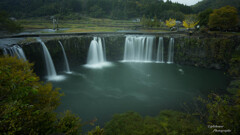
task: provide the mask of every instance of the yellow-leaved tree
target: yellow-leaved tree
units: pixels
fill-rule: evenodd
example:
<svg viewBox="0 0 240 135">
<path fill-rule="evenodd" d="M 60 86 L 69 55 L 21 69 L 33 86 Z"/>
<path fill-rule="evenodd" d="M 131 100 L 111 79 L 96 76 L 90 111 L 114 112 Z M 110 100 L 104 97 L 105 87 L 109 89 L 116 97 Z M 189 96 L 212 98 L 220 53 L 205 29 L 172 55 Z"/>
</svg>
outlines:
<svg viewBox="0 0 240 135">
<path fill-rule="evenodd" d="M 174 27 L 176 24 L 176 19 L 169 18 L 171 19 L 167 20 L 166 21 L 166 26 L 168 26 L 170 28 Z"/>
<path fill-rule="evenodd" d="M 198 21 L 197 16 L 193 15 L 188 15 L 184 18 L 186 19 L 183 21 L 183 26 L 188 29 L 193 28 L 199 23 L 199 19 Z"/>
</svg>

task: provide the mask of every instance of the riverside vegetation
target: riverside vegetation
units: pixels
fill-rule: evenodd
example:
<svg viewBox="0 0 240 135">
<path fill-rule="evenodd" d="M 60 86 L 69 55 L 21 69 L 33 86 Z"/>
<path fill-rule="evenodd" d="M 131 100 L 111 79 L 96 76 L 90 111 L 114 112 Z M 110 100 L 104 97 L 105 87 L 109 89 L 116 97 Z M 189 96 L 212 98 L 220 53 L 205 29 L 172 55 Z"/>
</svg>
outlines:
<svg viewBox="0 0 240 135">
<path fill-rule="evenodd" d="M 1 56 L 0 61 L 0 105 L 1 103 L 0 112 L 0 130 L 1 134 L 7 135 L 22 134 L 48 134 L 57 133 L 76 134 L 80 133 L 81 129 L 81 123 L 80 119 L 69 111 L 67 111 L 61 114 L 58 114 L 54 111 L 60 103 L 60 98 L 64 94 L 59 93 L 59 89 L 54 89 L 50 83 L 45 84 L 39 81 L 39 77 L 32 71 L 32 64 L 11 57 L 3 58 Z"/>
</svg>

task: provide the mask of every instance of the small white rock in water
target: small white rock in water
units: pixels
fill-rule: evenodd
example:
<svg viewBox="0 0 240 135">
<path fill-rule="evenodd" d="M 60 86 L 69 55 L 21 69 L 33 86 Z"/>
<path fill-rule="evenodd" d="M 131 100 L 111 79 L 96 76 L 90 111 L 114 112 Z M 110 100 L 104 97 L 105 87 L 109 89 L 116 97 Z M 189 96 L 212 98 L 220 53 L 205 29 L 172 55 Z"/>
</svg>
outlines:
<svg viewBox="0 0 240 135">
<path fill-rule="evenodd" d="M 182 73 L 183 75 L 184 73 L 185 72 L 181 69 L 177 70 Z"/>
</svg>

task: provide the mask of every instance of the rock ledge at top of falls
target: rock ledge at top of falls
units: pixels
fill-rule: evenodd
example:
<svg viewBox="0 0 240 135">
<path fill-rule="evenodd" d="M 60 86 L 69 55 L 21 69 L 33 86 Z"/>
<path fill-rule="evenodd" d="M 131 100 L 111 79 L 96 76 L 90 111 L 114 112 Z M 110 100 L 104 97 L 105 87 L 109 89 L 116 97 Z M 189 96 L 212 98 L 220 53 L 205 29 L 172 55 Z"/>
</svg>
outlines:
<svg viewBox="0 0 240 135">
<path fill-rule="evenodd" d="M 113 36 L 114 35 L 118 36 L 116 35 L 170 35 L 176 37 L 180 37 L 184 36 L 182 32 L 82 32 L 78 33 L 49 33 L 33 34 L 19 34 L 3 36 L 0 36 L 0 39 L 7 38 L 14 38 L 31 37 L 40 37 L 57 36 L 83 36 L 90 35 L 88 36 L 101 35 L 105 35 L 105 36 L 109 35 Z"/>
</svg>

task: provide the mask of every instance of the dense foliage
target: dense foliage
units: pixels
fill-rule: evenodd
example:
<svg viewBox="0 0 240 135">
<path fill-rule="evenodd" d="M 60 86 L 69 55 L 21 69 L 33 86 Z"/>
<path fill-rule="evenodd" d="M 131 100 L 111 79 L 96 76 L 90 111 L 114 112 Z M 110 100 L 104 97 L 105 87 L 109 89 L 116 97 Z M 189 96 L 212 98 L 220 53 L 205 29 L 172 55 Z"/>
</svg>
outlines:
<svg viewBox="0 0 240 135">
<path fill-rule="evenodd" d="M 227 5 L 233 6 L 237 8 L 239 11 L 240 9 L 240 1 L 238 0 L 203 0 L 199 2 L 193 6 L 193 11 L 194 9 L 195 13 L 198 13 L 205 10 L 209 8 L 215 9 L 220 8 Z"/>
<path fill-rule="evenodd" d="M 42 83 L 32 70 L 32 64 L 23 61 L 16 58 L 8 57 L 5 58 L 1 57 L 0 60 L 0 133 L 9 135 L 14 134 L 48 134 L 55 133 L 76 134 L 80 133 L 81 126 L 80 119 L 68 111 L 60 115 L 55 112 L 54 111 L 60 103 L 60 98 L 63 94 L 59 93 L 59 89 L 53 89 L 52 85 L 48 83 L 46 84 Z"/>
<path fill-rule="evenodd" d="M 5 12 L 1 11 L 0 14 L 0 31 L 5 31 L 13 33 L 15 32 L 19 32 L 23 29 L 22 28 L 19 23 L 18 23 L 15 21 L 10 19 L 8 14 Z"/>
<path fill-rule="evenodd" d="M 205 114 L 201 116 L 204 118 L 208 125 L 213 125 L 224 126 L 220 128 L 213 128 L 212 130 L 214 131 L 215 129 L 220 130 L 224 130 L 222 131 L 227 132 L 233 135 L 238 135 L 240 131 L 239 127 L 240 125 L 240 84 L 238 79 L 238 86 L 236 89 L 236 90 L 233 95 L 222 95 L 222 96 L 212 93 L 213 94 L 209 94 L 208 99 L 204 99 L 200 98 L 199 99 L 205 106 L 207 110 L 207 113 L 203 112 L 199 113 L 201 114 Z"/>
<path fill-rule="evenodd" d="M 232 57 L 230 61 L 230 64 L 229 73 L 232 77 L 240 79 L 240 46 L 238 46 L 235 50 L 232 55 Z"/>
<path fill-rule="evenodd" d="M 208 9 L 207 9 L 203 11 L 198 14 L 199 24 L 201 26 L 208 26 L 209 18 L 210 14 L 214 11 L 210 8 Z"/>
<path fill-rule="evenodd" d="M 104 128 L 104 135 L 136 135 L 156 135 L 163 134 L 167 135 L 180 134 L 199 134 L 208 132 L 206 126 L 202 125 L 198 120 L 194 118 L 190 115 L 179 112 L 167 110 L 166 111 L 162 111 L 158 116 L 154 117 L 152 117 L 148 116 L 144 118 L 137 113 L 135 112 L 129 112 L 121 114 L 117 114 L 113 116 L 112 120 L 107 123 Z"/>
<path fill-rule="evenodd" d="M 210 28 L 213 28 L 221 30 L 226 30 L 233 29 L 237 25 L 239 20 L 238 19 L 238 12 L 236 8 L 235 7 L 227 6 L 225 7 L 221 7 L 223 8 L 213 10 L 213 14 L 212 12 L 209 17 L 209 22 L 208 24 Z"/>
<path fill-rule="evenodd" d="M 95 17 L 104 17 L 116 19 L 127 19 L 132 18 L 141 17 L 145 15 L 152 18 L 156 15 L 158 18 L 165 19 L 172 17 L 179 19 L 183 19 L 183 14 L 187 14 L 192 13 L 192 8 L 183 4 L 173 3 L 170 1 L 165 2 L 162 0 L 29 0 L 0 0 L 0 9 L 10 12 L 12 16 L 20 18 L 27 17 L 51 16 L 53 15 L 64 16 L 68 16 L 76 13 L 80 15 L 85 15 Z"/>
<path fill-rule="evenodd" d="M 216 9 L 226 5 L 235 6 L 239 11 L 240 7 L 239 0 L 205 0 L 201 1 L 197 4 L 192 7 L 187 6 L 182 4 L 174 3 L 169 0 L 165 2 L 162 0 L 0 0 L 0 9 L 10 12 L 12 16 L 20 18 L 27 17 L 35 17 L 44 16 L 59 15 L 63 16 L 77 13 L 83 15 L 89 15 L 93 17 L 108 17 L 118 19 L 124 19 L 137 17 L 141 17 L 145 14 L 146 16 L 154 18 L 155 14 L 158 18 L 165 20 L 171 18 L 169 17 L 176 18 L 178 21 L 183 19 L 182 13 L 187 14 L 193 13 L 193 9 L 197 13 L 203 11 L 208 8 Z"/>
</svg>

